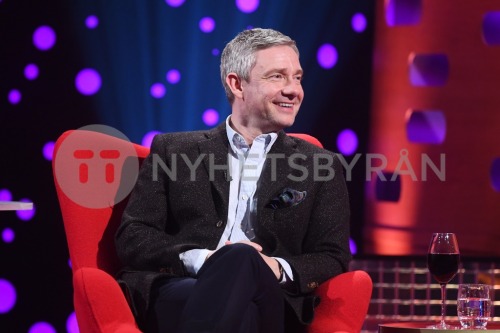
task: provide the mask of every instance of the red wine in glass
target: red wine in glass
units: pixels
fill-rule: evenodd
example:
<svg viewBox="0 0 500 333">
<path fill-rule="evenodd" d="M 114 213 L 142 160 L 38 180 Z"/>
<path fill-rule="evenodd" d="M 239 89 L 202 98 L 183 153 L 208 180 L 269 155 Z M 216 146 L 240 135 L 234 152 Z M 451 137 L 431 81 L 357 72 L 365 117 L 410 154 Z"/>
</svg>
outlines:
<svg viewBox="0 0 500 333">
<path fill-rule="evenodd" d="M 431 274 L 436 281 L 441 284 L 446 284 L 450 282 L 457 273 L 458 271 L 460 260 L 460 254 L 442 254 L 438 253 L 434 254 L 430 253 L 428 256 L 428 268 Z"/>
<path fill-rule="evenodd" d="M 458 244 L 455 234 L 451 233 L 433 233 L 428 253 L 428 262 L 427 262 L 429 271 L 433 277 L 441 286 L 441 322 L 430 327 L 434 329 L 449 329 L 451 325 L 447 325 L 445 321 L 446 309 L 446 284 L 451 281 L 456 274 L 457 274 L 460 262 L 460 256 Z"/>
</svg>

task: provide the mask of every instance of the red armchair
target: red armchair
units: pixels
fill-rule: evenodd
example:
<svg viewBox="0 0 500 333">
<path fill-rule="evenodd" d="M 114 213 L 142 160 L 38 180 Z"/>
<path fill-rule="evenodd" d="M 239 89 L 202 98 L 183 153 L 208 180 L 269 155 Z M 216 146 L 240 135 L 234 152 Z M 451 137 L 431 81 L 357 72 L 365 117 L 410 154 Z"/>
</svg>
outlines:
<svg viewBox="0 0 500 333">
<path fill-rule="evenodd" d="M 102 133 L 83 130 L 64 132 L 56 143 L 53 158 L 53 172 L 68 244 L 73 273 L 74 305 L 79 327 L 81 332 L 107 332 L 125 333 L 140 332 L 121 289 L 113 277 L 120 265 L 114 248 L 114 234 L 120 222 L 122 213 L 127 201 L 126 195 L 131 184 L 135 182 L 134 171 L 149 152 L 148 148 Z M 368 274 L 362 271 L 354 271 L 342 274 L 322 284 L 317 291 L 322 300 L 316 311 L 315 319 L 308 329 L 309 333 L 344 332 L 360 332 L 368 307 L 372 289 L 372 282 Z M 301 134 L 291 134 L 312 142 L 321 145 L 314 137 Z"/>
</svg>

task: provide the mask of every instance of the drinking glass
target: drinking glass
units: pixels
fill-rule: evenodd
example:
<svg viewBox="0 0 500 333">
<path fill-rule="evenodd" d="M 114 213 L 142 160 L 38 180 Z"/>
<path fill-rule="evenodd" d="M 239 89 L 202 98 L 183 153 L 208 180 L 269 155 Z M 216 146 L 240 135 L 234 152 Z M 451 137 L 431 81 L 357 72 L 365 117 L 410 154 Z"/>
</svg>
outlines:
<svg viewBox="0 0 500 333">
<path fill-rule="evenodd" d="M 457 314 L 462 328 L 467 329 L 485 329 L 491 317 L 492 303 L 491 296 L 491 286 L 484 284 L 460 284 L 458 289 L 457 304 Z"/>
<path fill-rule="evenodd" d="M 428 252 L 428 258 L 427 263 L 429 271 L 433 277 L 441 286 L 441 319 L 438 324 L 431 326 L 431 328 L 438 329 L 448 329 L 452 327 L 445 322 L 446 308 L 446 284 L 457 274 L 460 261 L 460 257 L 458 243 L 454 233 L 434 233 L 432 236 Z"/>
</svg>

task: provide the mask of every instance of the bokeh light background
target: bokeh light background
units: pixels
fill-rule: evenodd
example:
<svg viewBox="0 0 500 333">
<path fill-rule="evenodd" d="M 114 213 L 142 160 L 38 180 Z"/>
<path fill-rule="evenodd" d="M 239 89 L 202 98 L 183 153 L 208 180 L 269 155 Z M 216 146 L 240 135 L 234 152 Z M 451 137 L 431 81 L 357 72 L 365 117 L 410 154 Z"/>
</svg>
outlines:
<svg viewBox="0 0 500 333">
<path fill-rule="evenodd" d="M 65 131 L 96 123 L 111 126 L 126 134 L 131 141 L 149 145 L 155 133 L 213 128 L 231 112 L 219 79 L 220 54 L 225 44 L 238 32 L 251 27 L 275 28 L 297 40 L 305 73 L 303 82 L 306 96 L 295 125 L 288 131 L 309 133 L 315 136 L 329 149 L 349 156 L 364 151 L 368 135 L 374 4 L 372 0 L 307 1 L 249 0 L 147 0 L 75 0 L 69 1 L 1 0 L 0 5 L 0 113 L 2 158 L 0 164 L 0 200 L 33 201 L 34 211 L 0 211 L 0 331 L 37 333 L 78 332 L 72 304 L 71 272 L 63 227 L 52 179 L 51 158 L 55 140 Z M 352 248 L 362 252 L 361 235 L 363 215 L 363 173 L 348 184 L 351 195 L 352 215 Z"/>
</svg>

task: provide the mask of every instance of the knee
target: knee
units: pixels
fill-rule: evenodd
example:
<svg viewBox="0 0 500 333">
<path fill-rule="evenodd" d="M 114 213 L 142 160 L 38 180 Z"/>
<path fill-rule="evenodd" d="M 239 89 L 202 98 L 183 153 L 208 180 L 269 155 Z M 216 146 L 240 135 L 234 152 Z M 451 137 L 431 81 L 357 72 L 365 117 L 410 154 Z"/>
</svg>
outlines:
<svg viewBox="0 0 500 333">
<path fill-rule="evenodd" d="M 236 253 L 249 254 L 256 254 L 260 253 L 252 246 L 244 243 L 233 243 L 225 246 L 231 251 Z"/>
<path fill-rule="evenodd" d="M 247 264 L 257 264 L 263 261 L 260 254 L 256 249 L 249 245 L 242 243 L 233 243 L 235 244 L 226 245 L 214 253 L 214 257 L 215 257 L 219 260 L 232 263 L 239 266 Z"/>
</svg>

